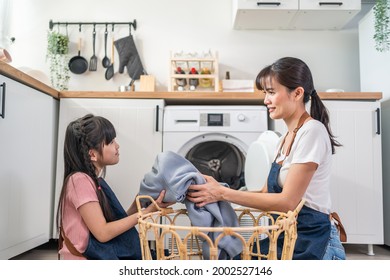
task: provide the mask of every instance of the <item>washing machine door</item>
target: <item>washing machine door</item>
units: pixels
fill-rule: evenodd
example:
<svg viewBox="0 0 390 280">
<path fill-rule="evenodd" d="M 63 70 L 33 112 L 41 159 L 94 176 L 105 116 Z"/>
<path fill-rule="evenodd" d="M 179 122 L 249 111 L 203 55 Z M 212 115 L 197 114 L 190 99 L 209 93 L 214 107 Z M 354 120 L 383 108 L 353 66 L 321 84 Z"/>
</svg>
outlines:
<svg viewBox="0 0 390 280">
<path fill-rule="evenodd" d="M 247 154 L 245 165 L 245 181 L 247 190 L 261 190 L 266 182 L 271 165 L 273 160 L 277 145 L 279 141 L 279 135 L 272 131 L 266 131 L 262 133 L 256 141 L 250 144 Z"/>
<path fill-rule="evenodd" d="M 270 167 L 270 162 L 268 156 L 267 150 L 264 144 L 260 141 L 256 141 L 250 145 L 247 156 L 246 160 L 245 171 L 245 181 L 247 190 L 261 190 L 263 187 L 267 179 Z"/>
<path fill-rule="evenodd" d="M 202 173 L 214 177 L 219 182 L 223 182 L 228 184 L 230 188 L 237 189 L 245 185 L 244 177 L 243 173 L 245 161 L 245 156 L 238 147 L 231 143 L 220 141 L 206 141 L 197 144 L 190 149 L 185 156 L 188 160 L 192 162 L 197 169 Z"/>
</svg>

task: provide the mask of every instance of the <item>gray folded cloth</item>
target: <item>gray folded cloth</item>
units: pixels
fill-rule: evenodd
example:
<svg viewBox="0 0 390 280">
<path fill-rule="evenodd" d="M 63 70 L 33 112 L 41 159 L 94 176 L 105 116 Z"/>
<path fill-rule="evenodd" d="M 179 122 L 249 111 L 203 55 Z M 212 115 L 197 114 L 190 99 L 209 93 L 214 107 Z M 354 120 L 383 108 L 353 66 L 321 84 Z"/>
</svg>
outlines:
<svg viewBox="0 0 390 280">
<path fill-rule="evenodd" d="M 206 227 L 235 227 L 239 226 L 237 215 L 234 210 L 228 202 L 222 201 L 208 204 L 203 207 L 198 207 L 186 198 L 188 187 L 193 184 L 203 184 L 206 182 L 204 178 L 192 163 L 183 157 L 171 151 L 167 151 L 157 155 L 156 159 L 151 171 L 146 174 L 140 185 L 139 195 L 148 195 L 156 199 L 162 190 L 167 190 L 163 202 L 179 202 L 184 203 L 187 209 L 190 220 L 193 226 Z M 219 251 L 219 259 L 228 259 L 237 256 L 242 250 L 242 244 L 240 240 L 233 236 L 226 236 L 218 243 Z M 204 259 L 209 259 L 209 247 L 207 242 L 203 242 L 203 255 Z M 220 233 L 216 232 L 209 232 L 208 235 L 214 241 Z"/>
</svg>

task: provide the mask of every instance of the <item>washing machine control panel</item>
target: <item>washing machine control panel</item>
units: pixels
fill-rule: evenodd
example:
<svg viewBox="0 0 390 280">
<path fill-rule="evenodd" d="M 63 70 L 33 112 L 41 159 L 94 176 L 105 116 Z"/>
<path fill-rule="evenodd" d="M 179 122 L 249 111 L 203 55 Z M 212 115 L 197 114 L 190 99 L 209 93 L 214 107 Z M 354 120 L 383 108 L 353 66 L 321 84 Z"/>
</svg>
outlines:
<svg viewBox="0 0 390 280">
<path fill-rule="evenodd" d="M 200 116 L 200 126 L 214 126 L 223 127 L 230 126 L 230 114 L 228 113 L 201 113 Z"/>
</svg>

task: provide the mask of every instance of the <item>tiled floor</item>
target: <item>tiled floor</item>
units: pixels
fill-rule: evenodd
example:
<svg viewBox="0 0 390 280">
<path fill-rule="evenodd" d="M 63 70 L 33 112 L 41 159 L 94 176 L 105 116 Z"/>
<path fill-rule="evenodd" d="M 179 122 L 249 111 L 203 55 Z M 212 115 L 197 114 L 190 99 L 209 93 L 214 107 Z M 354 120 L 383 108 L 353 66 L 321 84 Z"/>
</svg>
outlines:
<svg viewBox="0 0 390 280">
<path fill-rule="evenodd" d="M 354 244 L 344 244 L 347 255 L 347 260 L 390 260 L 390 247 L 385 245 L 374 245 L 374 254 L 376 255 L 371 256 L 367 255 L 368 249 L 368 245 Z M 34 249 L 13 258 L 13 260 L 55 260 L 58 258 L 57 251 L 57 242 L 51 241 L 48 243 L 40 246 Z"/>
</svg>

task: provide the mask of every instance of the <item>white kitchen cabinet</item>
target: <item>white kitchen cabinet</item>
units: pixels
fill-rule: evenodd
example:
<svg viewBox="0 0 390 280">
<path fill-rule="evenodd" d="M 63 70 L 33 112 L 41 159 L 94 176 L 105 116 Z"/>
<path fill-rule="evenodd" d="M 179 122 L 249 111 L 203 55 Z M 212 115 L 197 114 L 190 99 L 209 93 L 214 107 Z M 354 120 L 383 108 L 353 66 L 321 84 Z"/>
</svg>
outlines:
<svg viewBox="0 0 390 280">
<path fill-rule="evenodd" d="M 379 101 L 323 101 L 330 113 L 330 120 L 332 132 L 343 146 L 336 149 L 336 153 L 333 158 L 331 185 L 331 193 L 333 208 L 332 210 L 338 212 L 348 235 L 347 243 L 356 244 L 369 244 L 369 253 L 372 253 L 372 244 L 383 244 L 384 240 L 383 229 L 383 211 L 381 138 L 379 114 L 381 105 Z M 275 130 L 283 134 L 286 130 L 284 123 L 278 119 L 275 123 Z"/>
<path fill-rule="evenodd" d="M 361 0 L 327 1 L 299 0 L 299 10 L 291 23 L 290 27 L 293 29 L 320 30 L 335 30 L 342 29 L 361 9 Z"/>
<path fill-rule="evenodd" d="M 0 259 L 8 259 L 49 241 L 51 235 L 54 182 L 55 167 L 56 136 L 58 116 L 58 101 L 52 97 L 4 76 L 0 75 L 0 126 L 0 255 Z"/>
<path fill-rule="evenodd" d="M 75 98 L 63 98 L 60 103 L 60 111 L 58 135 L 57 167 L 54 220 L 54 226 L 56 217 L 58 200 L 62 185 L 64 168 L 63 155 L 64 136 L 67 125 L 72 121 L 89 113 L 105 117 L 112 122 L 116 130 L 117 136 L 117 140 L 120 146 L 120 160 L 118 164 L 107 167 L 106 179 L 108 183 L 113 189 L 122 205 L 126 209 L 130 206 L 139 190 L 140 183 L 146 173 L 150 171 L 154 162 L 156 155 L 162 151 L 162 121 L 164 100 L 123 99 Z M 55 228 L 53 237 L 57 238 L 57 232 Z"/>
<path fill-rule="evenodd" d="M 233 0 L 233 20 L 235 29 L 293 29 L 316 30 L 335 30 L 342 29 L 361 9 L 361 0 L 355 0 L 332 1 L 294 0 L 267 1 L 261 0 Z"/>
<path fill-rule="evenodd" d="M 290 23 L 299 9 L 299 0 L 264 1 L 248 0 L 233 0 L 233 10 L 234 29 L 289 29 Z"/>
</svg>

